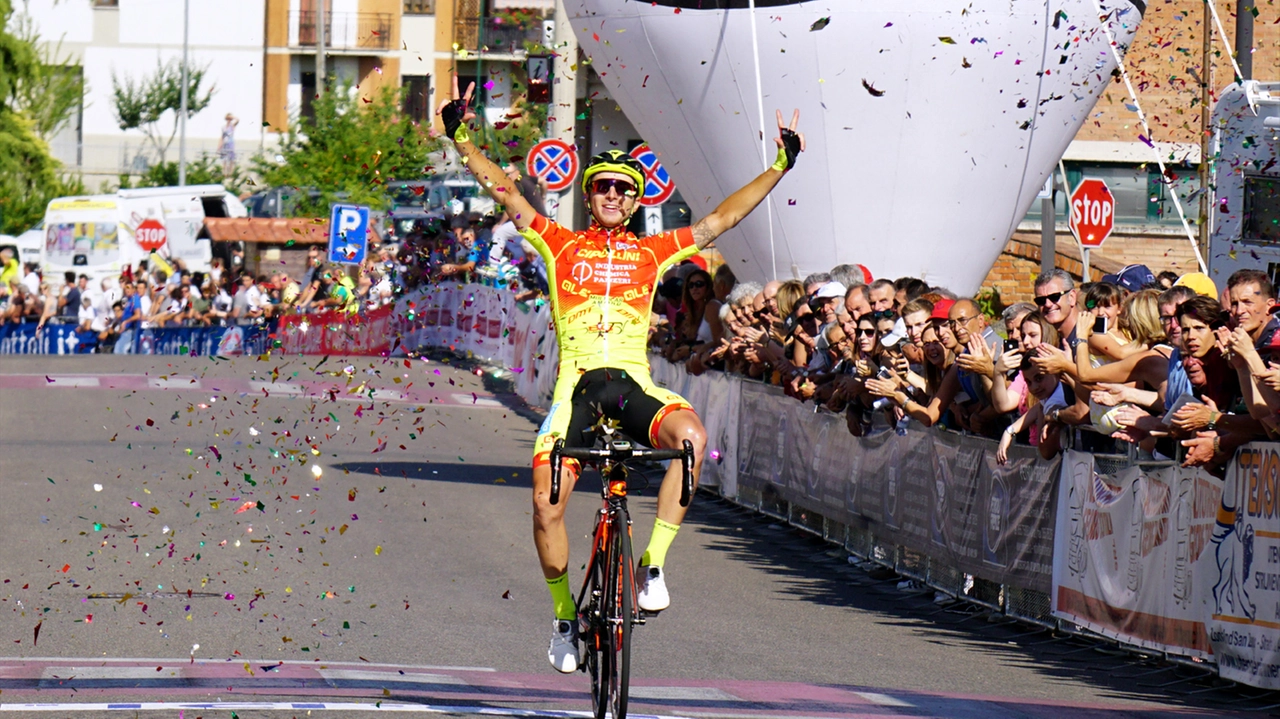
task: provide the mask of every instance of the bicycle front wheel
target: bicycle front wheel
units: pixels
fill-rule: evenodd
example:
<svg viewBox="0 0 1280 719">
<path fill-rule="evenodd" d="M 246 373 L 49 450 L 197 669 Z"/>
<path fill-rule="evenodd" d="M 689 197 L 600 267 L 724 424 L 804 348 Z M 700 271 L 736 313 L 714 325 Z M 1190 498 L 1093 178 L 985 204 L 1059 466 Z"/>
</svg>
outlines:
<svg viewBox="0 0 1280 719">
<path fill-rule="evenodd" d="M 630 527 L 626 511 L 619 511 L 614 518 L 612 553 L 616 562 L 610 565 L 611 590 L 608 596 L 612 603 L 613 611 L 609 612 L 612 639 L 611 644 L 610 702 L 613 712 L 613 719 L 626 719 L 629 689 L 631 632 L 633 623 L 633 610 L 636 593 Z"/>
</svg>

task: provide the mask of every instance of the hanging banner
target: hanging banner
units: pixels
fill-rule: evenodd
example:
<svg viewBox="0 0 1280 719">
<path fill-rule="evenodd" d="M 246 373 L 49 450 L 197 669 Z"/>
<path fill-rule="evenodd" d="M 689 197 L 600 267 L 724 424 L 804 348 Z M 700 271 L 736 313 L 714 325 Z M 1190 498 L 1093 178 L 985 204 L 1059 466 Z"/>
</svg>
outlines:
<svg viewBox="0 0 1280 719">
<path fill-rule="evenodd" d="M 1098 472 L 1093 455 L 1073 451 L 1065 453 L 1059 490 L 1052 602 L 1054 615 L 1115 639 L 1155 650 L 1207 659 L 1212 653 L 1205 624 L 1205 605 L 1214 568 L 1211 543 L 1222 494 L 1222 483 L 1204 472 L 1171 466 L 1148 470 L 1134 465 L 1113 476 Z"/>
<path fill-rule="evenodd" d="M 1211 536 L 1207 538 L 1206 565 L 1196 584 L 1205 588 L 1210 641 L 1223 678 L 1266 689 L 1280 688 L 1280 444 L 1250 444 L 1238 450 L 1229 467 Z"/>
</svg>

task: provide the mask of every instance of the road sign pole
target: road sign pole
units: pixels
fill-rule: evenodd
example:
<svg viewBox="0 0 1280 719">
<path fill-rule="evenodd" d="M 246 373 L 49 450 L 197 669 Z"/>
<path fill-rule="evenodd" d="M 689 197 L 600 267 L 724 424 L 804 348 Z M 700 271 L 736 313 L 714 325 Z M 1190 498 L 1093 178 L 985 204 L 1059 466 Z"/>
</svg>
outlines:
<svg viewBox="0 0 1280 719">
<path fill-rule="evenodd" d="M 1082 273 L 1082 282 L 1090 282 L 1090 250 L 1086 246 L 1081 248 L 1083 270 Z"/>
</svg>

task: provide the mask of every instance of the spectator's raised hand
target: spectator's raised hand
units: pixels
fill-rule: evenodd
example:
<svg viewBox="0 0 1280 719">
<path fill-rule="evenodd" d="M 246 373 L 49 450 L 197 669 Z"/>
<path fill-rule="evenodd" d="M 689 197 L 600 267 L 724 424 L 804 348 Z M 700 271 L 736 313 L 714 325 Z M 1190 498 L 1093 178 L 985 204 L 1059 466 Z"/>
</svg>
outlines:
<svg viewBox="0 0 1280 719">
<path fill-rule="evenodd" d="M 1064 350 L 1052 346 L 1047 343 L 1042 343 L 1036 347 L 1036 356 L 1032 358 L 1032 364 L 1042 371 L 1051 374 L 1062 374 L 1075 365 Z"/>
<path fill-rule="evenodd" d="M 1239 328 L 1233 330 L 1223 327 L 1217 329 L 1220 349 L 1229 359 L 1232 365 L 1237 368 L 1246 367 L 1253 356 L 1257 355 L 1257 350 L 1250 335 L 1246 330 Z"/>
<path fill-rule="evenodd" d="M 1090 400 L 1102 406 L 1113 407 L 1120 405 L 1124 400 L 1126 387 L 1121 384 L 1105 383 L 1101 383 L 1096 390 L 1092 391 L 1090 395 Z"/>
<path fill-rule="evenodd" d="M 1095 312 L 1091 310 L 1081 310 L 1078 314 L 1078 318 L 1076 326 L 1076 333 L 1077 337 L 1080 342 L 1087 342 L 1092 333 L 1093 326 L 1097 316 Z"/>
<path fill-rule="evenodd" d="M 1268 388 L 1274 391 L 1280 392 L 1280 366 L 1272 362 L 1268 362 L 1268 369 L 1257 375 L 1258 380 L 1267 385 Z"/>
<path fill-rule="evenodd" d="M 895 373 L 901 377 L 905 377 L 910 371 L 910 362 L 904 355 L 897 355 L 892 359 L 891 367 Z"/>
<path fill-rule="evenodd" d="M 1198 432 L 1195 438 L 1184 440 L 1180 443 L 1187 449 L 1182 466 L 1187 467 L 1201 466 L 1211 464 L 1216 453 L 1217 432 Z"/>
<path fill-rule="evenodd" d="M 1021 352 L 1017 351 L 1005 351 L 995 360 L 994 369 L 996 373 L 1006 375 L 1011 372 L 1018 370 L 1021 366 L 1023 359 Z"/>
<path fill-rule="evenodd" d="M 864 386 L 868 392 L 878 397 L 894 397 L 898 390 L 898 386 L 896 381 L 892 379 L 882 379 L 878 377 L 872 377 L 865 381 Z"/>
<path fill-rule="evenodd" d="M 762 329 L 750 326 L 746 326 L 741 329 L 740 335 L 745 341 L 752 343 L 758 343 L 762 341 L 766 338 L 766 332 Z"/>
<path fill-rule="evenodd" d="M 1176 411 L 1172 419 L 1172 424 L 1177 428 L 1185 432 L 1194 432 L 1207 426 L 1216 414 L 1220 414 L 1213 400 L 1205 396 L 1205 403 L 1188 403 Z"/>
<path fill-rule="evenodd" d="M 1123 428 L 1130 428 L 1135 426 L 1143 417 L 1150 416 L 1148 413 L 1134 406 L 1127 406 L 1117 409 L 1113 416 L 1117 424 Z"/>
<path fill-rule="evenodd" d="M 975 375 L 994 377 L 994 365 L 991 350 L 979 334 L 970 337 L 967 347 L 969 352 L 957 356 L 956 361 L 960 368 Z"/>
</svg>

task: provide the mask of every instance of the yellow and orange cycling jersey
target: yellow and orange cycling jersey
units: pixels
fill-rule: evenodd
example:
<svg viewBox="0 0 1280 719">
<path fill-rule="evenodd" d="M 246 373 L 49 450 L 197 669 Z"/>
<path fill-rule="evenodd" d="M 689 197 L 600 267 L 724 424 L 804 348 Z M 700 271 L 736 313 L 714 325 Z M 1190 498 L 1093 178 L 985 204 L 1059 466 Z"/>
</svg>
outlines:
<svg viewBox="0 0 1280 719">
<path fill-rule="evenodd" d="M 648 373 L 646 350 L 653 293 L 660 277 L 671 266 L 699 252 L 689 227 L 641 238 L 623 228 L 607 230 L 596 225 L 582 232 L 574 232 L 539 215 L 522 234 L 546 261 L 553 319 L 557 335 L 563 377 L 567 369 L 575 379 L 581 372 L 600 367 L 616 367 Z"/>
<path fill-rule="evenodd" d="M 652 384 L 649 374 L 647 344 L 653 293 L 662 274 L 671 266 L 699 252 L 689 227 L 641 238 L 622 228 L 607 230 L 595 225 L 582 232 L 574 232 L 539 215 L 522 234 L 546 261 L 552 313 L 560 355 L 559 372 L 551 408 L 535 443 L 535 465 L 545 462 L 556 439 L 564 438 L 574 447 L 573 438 L 566 437 L 571 421 L 574 390 L 585 373 L 602 368 L 622 369 L 643 393 L 656 400 L 645 412 L 654 415 L 636 423 L 637 427 L 648 424 L 648 437 L 633 437 L 653 444 L 661 419 L 675 409 L 690 408 L 682 397 Z"/>
</svg>

